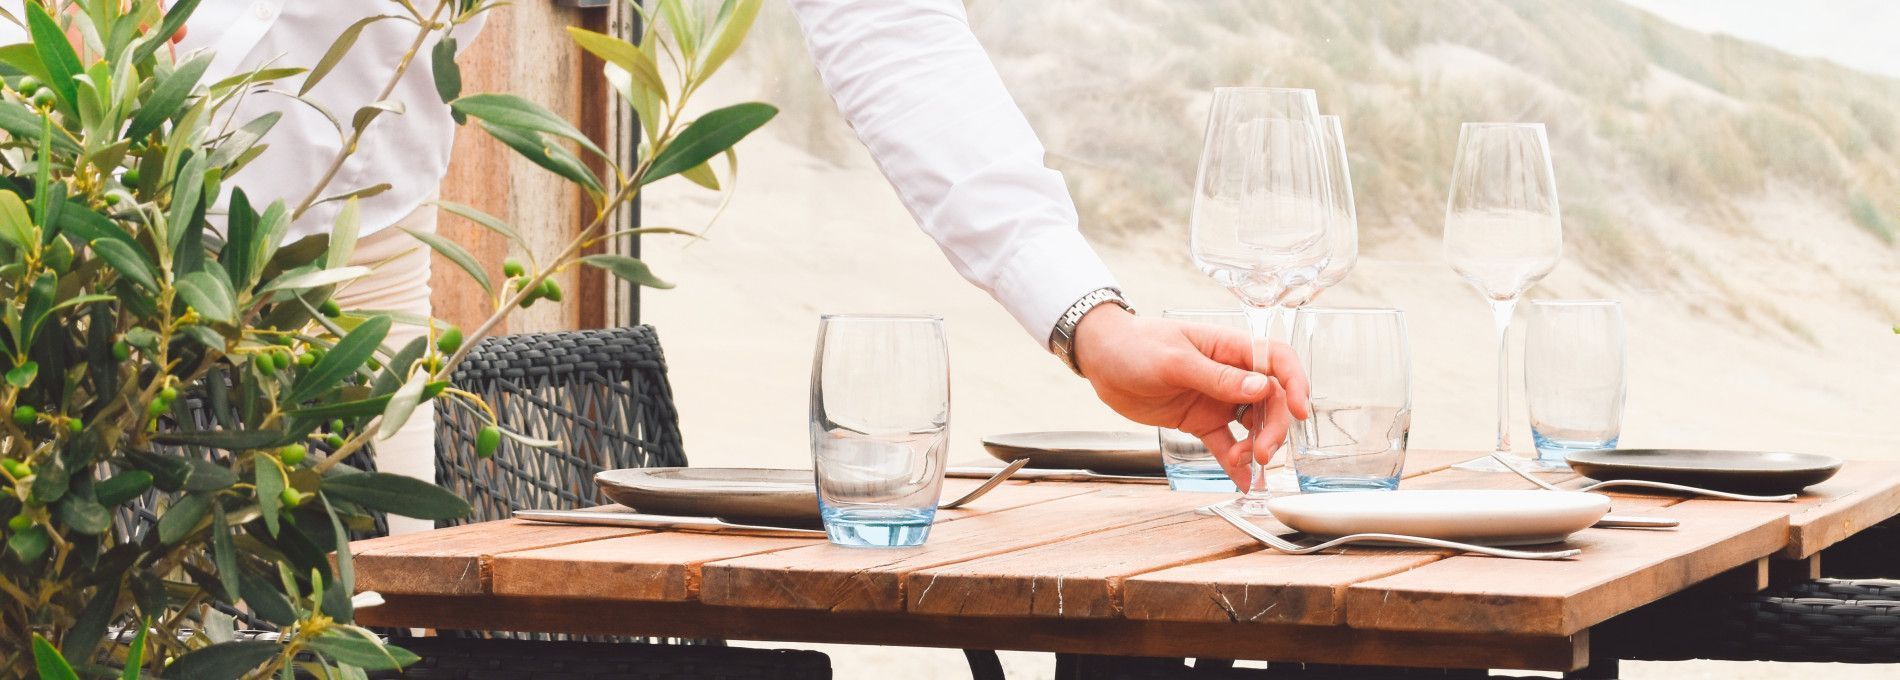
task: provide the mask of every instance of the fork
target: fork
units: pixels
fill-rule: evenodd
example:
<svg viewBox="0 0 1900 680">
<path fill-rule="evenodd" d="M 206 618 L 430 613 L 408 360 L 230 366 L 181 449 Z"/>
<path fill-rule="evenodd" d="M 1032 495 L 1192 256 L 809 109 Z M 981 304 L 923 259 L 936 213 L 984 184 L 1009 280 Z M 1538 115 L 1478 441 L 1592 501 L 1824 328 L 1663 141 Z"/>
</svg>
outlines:
<svg viewBox="0 0 1900 680">
<path fill-rule="evenodd" d="M 1224 507 L 1214 505 L 1207 508 L 1213 513 L 1256 540 L 1273 549 L 1287 554 L 1304 555 L 1347 544 L 1374 541 L 1389 543 L 1400 543 L 1461 551 L 1502 558 L 1540 560 L 1555 560 L 1566 559 L 1582 554 L 1580 549 L 1568 549 L 1549 551 L 1524 551 L 1490 547 L 1424 537 L 1378 533 L 1365 533 L 1348 535 L 1312 545 L 1303 545 L 1285 540 L 1253 524 Z"/>
<path fill-rule="evenodd" d="M 1765 495 L 1756 495 L 1735 493 L 1663 482 L 1628 479 L 1597 482 L 1574 490 L 1581 492 L 1588 492 L 1603 488 L 1617 486 L 1646 488 L 1680 492 L 1729 500 L 1756 502 L 1781 502 L 1790 501 L 1796 498 L 1797 494 Z M 1509 469 L 1520 476 L 1547 490 L 1565 490 L 1547 482 L 1518 467 L 1505 457 L 1496 452 L 1492 452 L 1492 456 Z"/>
<path fill-rule="evenodd" d="M 946 503 L 940 503 L 937 509 L 950 509 L 959 507 L 977 499 L 991 491 L 1029 463 L 1031 459 L 1023 458 L 1013 461 L 992 476 L 980 486 L 961 497 Z"/>
</svg>

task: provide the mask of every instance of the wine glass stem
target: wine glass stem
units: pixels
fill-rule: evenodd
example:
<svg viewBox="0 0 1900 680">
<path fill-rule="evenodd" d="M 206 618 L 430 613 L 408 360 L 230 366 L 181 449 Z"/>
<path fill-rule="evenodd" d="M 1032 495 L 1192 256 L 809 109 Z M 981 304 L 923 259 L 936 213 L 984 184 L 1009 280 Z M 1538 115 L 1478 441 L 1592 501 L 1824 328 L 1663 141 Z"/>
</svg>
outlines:
<svg viewBox="0 0 1900 680">
<path fill-rule="evenodd" d="M 1498 349 L 1497 392 L 1497 427 L 1496 452 L 1511 452 L 1510 435 L 1509 370 L 1508 331 L 1517 302 L 1516 298 L 1501 300 L 1493 299 L 1489 300 L 1495 323 Z"/>
<path fill-rule="evenodd" d="M 1282 325 L 1282 319 L 1292 311 L 1279 307 L 1260 308 L 1249 305 L 1244 308 L 1253 340 L 1253 364 L 1255 371 L 1271 375 L 1270 358 L 1271 345 L 1277 326 Z M 1266 480 L 1263 467 L 1256 456 L 1251 456 L 1248 461 L 1249 483 L 1243 498 L 1250 500 L 1264 500 L 1267 496 Z M 1267 401 L 1263 400 L 1253 406 L 1254 414 L 1264 414 Z"/>
</svg>

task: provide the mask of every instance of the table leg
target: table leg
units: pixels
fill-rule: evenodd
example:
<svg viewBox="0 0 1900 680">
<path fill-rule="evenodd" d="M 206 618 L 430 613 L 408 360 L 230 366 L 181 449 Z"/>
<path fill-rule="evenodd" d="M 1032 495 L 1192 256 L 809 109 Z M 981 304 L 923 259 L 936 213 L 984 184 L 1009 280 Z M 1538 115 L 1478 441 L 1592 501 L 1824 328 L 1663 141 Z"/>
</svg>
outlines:
<svg viewBox="0 0 1900 680">
<path fill-rule="evenodd" d="M 971 670 L 972 680 L 1007 680 L 998 656 L 994 650 L 977 650 L 967 649 L 963 651 Z"/>
</svg>

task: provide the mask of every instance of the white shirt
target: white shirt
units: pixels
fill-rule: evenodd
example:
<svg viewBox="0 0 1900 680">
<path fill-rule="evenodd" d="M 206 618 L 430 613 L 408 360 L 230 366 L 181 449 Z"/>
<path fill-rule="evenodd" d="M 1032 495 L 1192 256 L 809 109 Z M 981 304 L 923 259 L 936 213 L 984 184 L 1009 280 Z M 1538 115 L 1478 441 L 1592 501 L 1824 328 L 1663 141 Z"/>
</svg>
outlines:
<svg viewBox="0 0 1900 680">
<path fill-rule="evenodd" d="M 839 107 L 921 228 L 937 242 L 958 272 L 998 300 L 1038 343 L 1046 343 L 1060 314 L 1088 292 L 1117 284 L 1079 232 L 1077 212 L 1061 175 L 1044 164 L 1045 151 L 969 27 L 962 3 L 957 0 L 790 0 L 822 79 Z"/>
<path fill-rule="evenodd" d="M 434 87 L 430 57 L 433 38 L 422 49 L 389 98 L 405 104 L 404 114 L 385 113 L 371 123 L 356 151 L 322 192 L 326 197 L 381 183 L 392 184 L 390 191 L 360 201 L 361 232 L 366 235 L 395 224 L 435 194 L 447 168 L 456 127 Z M 186 37 L 173 48 L 179 62 L 202 50 L 216 52 L 203 84 L 262 66 L 312 68 L 344 30 L 362 17 L 403 12 L 399 5 L 386 0 L 203 0 L 188 20 Z M 285 96 L 253 93 L 229 114 L 235 127 L 273 110 L 283 115 L 263 141 L 271 147 L 225 184 L 224 202 L 235 184 L 259 211 L 276 199 L 293 209 L 320 179 L 344 140 L 322 113 Z M 306 96 L 336 115 L 347 134 L 353 112 L 375 100 L 419 30 L 411 23 L 391 19 L 375 22 L 363 30 L 350 53 Z M 291 238 L 329 231 L 342 205 L 339 201 L 315 206 L 292 225 Z M 23 28 L 0 20 L 0 44 L 26 42 Z M 458 47 L 466 47 L 479 29 L 480 19 L 457 29 Z M 272 88 L 293 93 L 302 85 L 302 76 L 282 81 Z M 0 4 L 21 17 L 21 0 L 0 0 Z M 425 15 L 436 7 L 433 1 L 418 0 L 414 3 Z"/>
</svg>

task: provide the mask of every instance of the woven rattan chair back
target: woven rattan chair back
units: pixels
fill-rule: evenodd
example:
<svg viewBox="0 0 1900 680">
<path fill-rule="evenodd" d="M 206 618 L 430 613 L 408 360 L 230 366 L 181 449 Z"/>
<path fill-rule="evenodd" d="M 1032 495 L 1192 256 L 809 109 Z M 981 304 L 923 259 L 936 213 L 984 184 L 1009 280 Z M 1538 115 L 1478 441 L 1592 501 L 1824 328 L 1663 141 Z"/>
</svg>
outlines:
<svg viewBox="0 0 1900 680">
<path fill-rule="evenodd" d="M 464 404 L 437 407 L 437 482 L 471 502 L 475 512 L 456 524 L 501 519 L 522 508 L 562 509 L 604 504 L 592 477 L 603 469 L 686 465 L 677 419 L 660 345 L 651 326 L 498 336 L 481 341 L 451 378 L 457 388 L 481 395 L 494 409 L 503 428 L 532 438 L 559 442 L 543 450 L 506 437 L 491 460 L 476 457 L 475 436 L 486 423 L 486 414 Z"/>
</svg>

